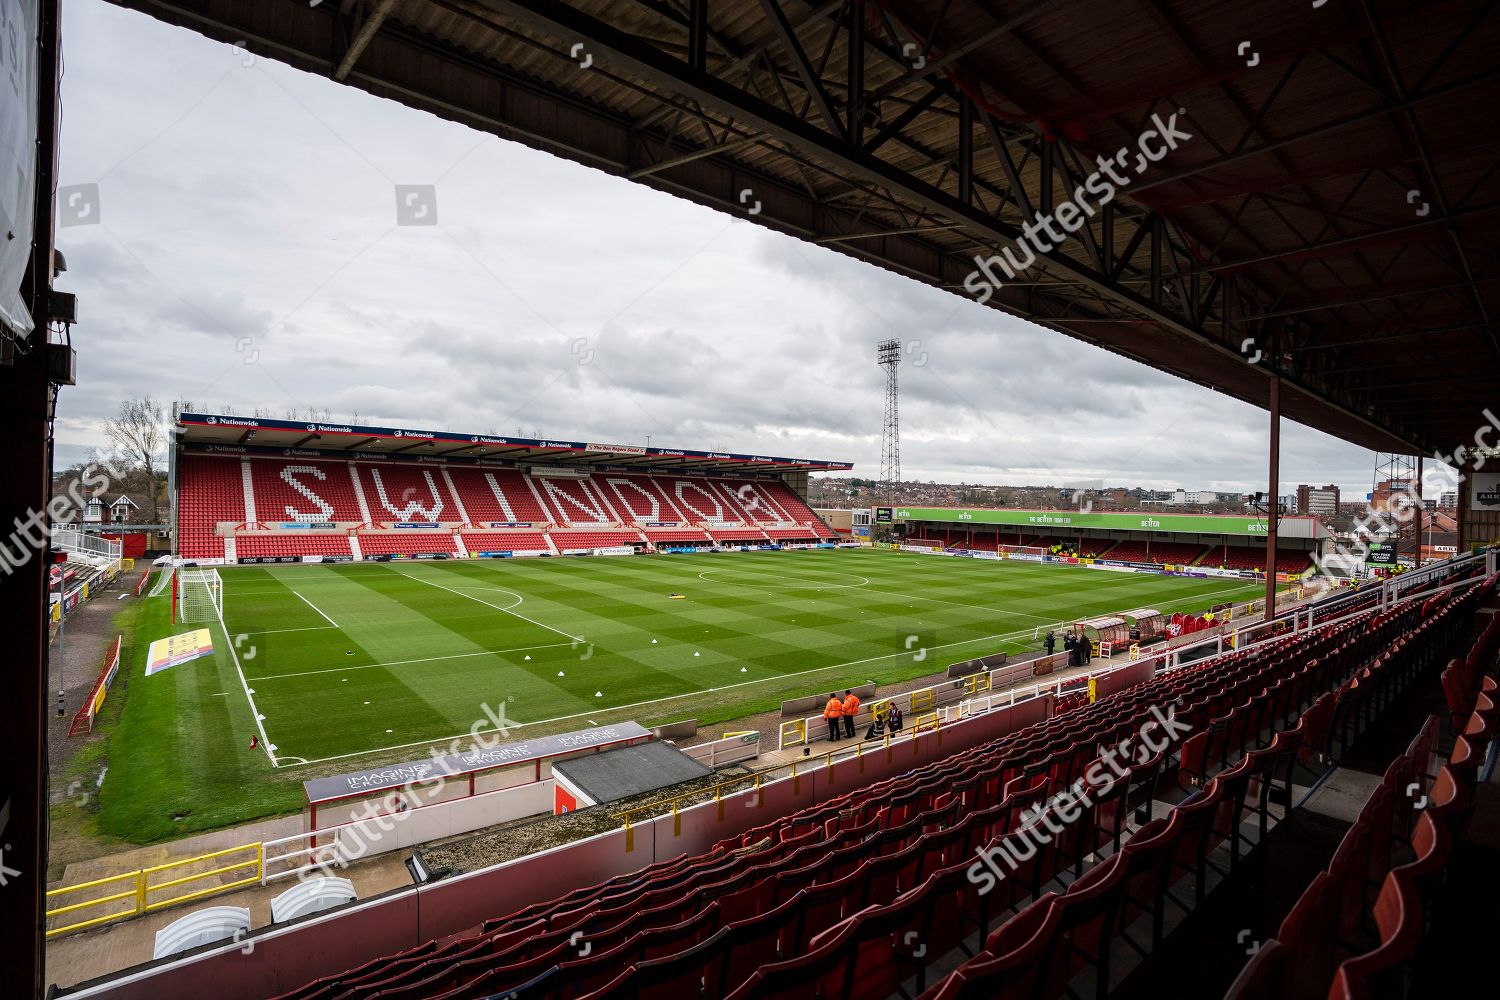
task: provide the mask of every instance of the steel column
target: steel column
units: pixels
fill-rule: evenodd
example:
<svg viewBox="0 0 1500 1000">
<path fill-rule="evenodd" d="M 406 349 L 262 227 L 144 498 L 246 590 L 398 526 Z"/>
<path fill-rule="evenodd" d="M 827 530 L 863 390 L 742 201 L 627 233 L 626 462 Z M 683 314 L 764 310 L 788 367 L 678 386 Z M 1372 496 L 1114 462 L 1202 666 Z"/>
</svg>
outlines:
<svg viewBox="0 0 1500 1000">
<path fill-rule="evenodd" d="M 20 528 L 45 509 L 49 492 L 51 394 L 44 347 L 51 304 L 60 56 L 60 0 L 42 0 L 39 5 L 36 45 L 37 75 L 37 128 L 33 242 L 21 291 L 35 324 L 26 352 L 16 351 L 11 364 L 0 364 L 0 445 L 7 457 L 7 473 L 0 477 L 0 524 L 18 529 L 5 542 L 13 553 L 26 559 L 11 572 L 0 574 L 0 606 L 7 608 L 6 697 L 0 700 L 0 757 L 8 763 L 0 785 L 0 878 L 7 882 L 0 890 L 0 957 L 12 997 L 41 997 L 44 991 L 43 911 L 47 856 L 47 725 L 45 697 L 48 625 L 48 548 L 31 543 Z"/>
<path fill-rule="evenodd" d="M 1276 555 L 1279 515 L 1279 441 L 1280 419 L 1280 376 L 1274 373 L 1270 378 L 1269 399 L 1270 425 L 1269 438 L 1269 469 L 1266 556 L 1265 566 L 1266 576 L 1266 604 L 1264 620 L 1269 621 L 1275 617 L 1276 591 Z"/>
</svg>

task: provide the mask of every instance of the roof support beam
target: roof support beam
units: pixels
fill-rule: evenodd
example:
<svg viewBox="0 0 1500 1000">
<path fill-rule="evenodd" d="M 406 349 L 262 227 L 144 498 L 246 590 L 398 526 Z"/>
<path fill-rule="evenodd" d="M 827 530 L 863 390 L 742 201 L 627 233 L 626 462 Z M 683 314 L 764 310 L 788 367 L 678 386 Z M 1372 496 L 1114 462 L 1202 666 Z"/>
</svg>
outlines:
<svg viewBox="0 0 1500 1000">
<path fill-rule="evenodd" d="M 695 73 L 686 64 L 643 41 L 557 0 L 479 0 L 484 6 L 559 37 L 588 38 L 610 62 L 636 76 L 713 107 L 791 145 L 832 161 L 848 174 L 889 190 L 892 194 L 964 224 L 981 240 L 997 243 L 1013 242 L 1022 235 L 1019 229 L 961 203 L 951 195 L 862 150 L 853 149 L 839 138 L 732 86 L 714 76 Z M 1037 265 L 1050 273 L 1072 278 L 1102 297 L 1115 300 L 1156 321 L 1164 329 L 1193 338 L 1239 360 L 1239 355 L 1189 326 L 1183 318 L 1163 311 L 1150 301 L 1117 286 L 1098 273 L 1085 268 L 1055 249 L 1037 256 Z"/>
<path fill-rule="evenodd" d="M 1258 256 L 1210 264 L 1207 269 L 1213 271 L 1223 271 L 1237 269 L 1284 258 L 1315 255 L 1322 251 L 1435 226 L 1443 222 L 1441 218 L 1426 218 L 1415 222 L 1373 230 L 1319 243 L 1311 243 Z M 1500 209 L 1500 202 L 1450 213 L 1449 219 L 1484 214 Z"/>
<path fill-rule="evenodd" d="M 801 45 L 778 0 L 759 0 L 768 21 L 786 53 L 790 56 L 811 100 L 822 118 L 825 128 L 834 133 L 843 132 L 842 120 L 836 112 L 820 77 Z"/>
<path fill-rule="evenodd" d="M 360 26 L 334 73 L 334 79 L 344 81 L 395 5 L 395 0 L 381 0 L 378 4 L 368 15 Z"/>
<path fill-rule="evenodd" d="M 1484 298 L 1480 293 L 1458 226 L 1452 222 L 1453 214 L 1420 121 L 1411 106 L 1410 97 L 1403 81 L 1387 36 L 1379 18 L 1375 16 L 1368 0 L 1362 0 L 1362 6 L 1369 22 L 1386 71 L 1395 94 L 1405 105 L 1404 116 L 1420 154 L 1432 190 L 1433 198 L 1447 224 L 1446 228 L 1451 238 L 1459 267 L 1465 278 L 1478 315 L 1487 326 L 1488 337 L 1496 352 L 1500 354 L 1500 341 L 1495 334 Z"/>
<path fill-rule="evenodd" d="M 751 136 L 699 149 L 689 153 L 630 171 L 626 176 L 634 180 L 704 158 L 733 152 L 763 141 L 759 136 Z"/>
<path fill-rule="evenodd" d="M 1403 112 L 1424 102 L 1456 93 L 1500 78 L 1500 70 L 1477 74 L 1412 96 L 1407 100 L 1364 111 L 1300 131 L 1284 138 L 1261 144 L 1257 147 L 1212 160 L 1142 183 L 1132 185 L 1132 195 L 1260 156 L 1312 139 L 1330 135 L 1365 122 Z"/>
</svg>

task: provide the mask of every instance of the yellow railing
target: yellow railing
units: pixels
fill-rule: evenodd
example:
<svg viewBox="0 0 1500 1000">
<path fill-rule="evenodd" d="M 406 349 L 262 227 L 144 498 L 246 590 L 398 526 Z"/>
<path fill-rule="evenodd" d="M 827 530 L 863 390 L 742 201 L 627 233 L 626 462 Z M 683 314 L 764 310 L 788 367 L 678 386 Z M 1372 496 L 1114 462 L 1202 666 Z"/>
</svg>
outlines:
<svg viewBox="0 0 1500 1000">
<path fill-rule="evenodd" d="M 967 695 L 974 696 L 991 689 L 991 675 L 988 671 L 975 674 L 967 675 L 964 679 L 964 688 Z"/>
<path fill-rule="evenodd" d="M 928 688 L 911 692 L 910 699 L 910 710 L 914 713 L 933 707 L 935 702 L 935 697 L 932 689 Z"/>
<path fill-rule="evenodd" d="M 939 729 L 940 723 L 939 715 L 936 711 L 929 714 L 915 716 L 913 724 L 913 732 L 918 733 L 922 732 L 924 728 L 930 728 L 935 731 Z"/>
<path fill-rule="evenodd" d="M 782 748 L 808 742 L 806 723 L 805 718 L 781 722 L 778 747 Z"/>
<path fill-rule="evenodd" d="M 48 938 L 156 910 L 261 882 L 264 871 L 264 846 L 257 842 L 224 850 L 48 891 L 49 904 L 95 888 L 103 894 L 47 909 L 46 916 L 48 920 L 129 901 L 128 908 L 119 907 L 77 922 L 50 928 L 45 932 Z M 248 851 L 254 855 L 244 860 L 216 866 L 208 870 L 168 877 L 187 868 Z M 152 898 L 165 890 L 196 885 L 201 887 L 165 898 Z M 220 877 L 249 870 L 247 874 L 222 881 Z"/>
</svg>

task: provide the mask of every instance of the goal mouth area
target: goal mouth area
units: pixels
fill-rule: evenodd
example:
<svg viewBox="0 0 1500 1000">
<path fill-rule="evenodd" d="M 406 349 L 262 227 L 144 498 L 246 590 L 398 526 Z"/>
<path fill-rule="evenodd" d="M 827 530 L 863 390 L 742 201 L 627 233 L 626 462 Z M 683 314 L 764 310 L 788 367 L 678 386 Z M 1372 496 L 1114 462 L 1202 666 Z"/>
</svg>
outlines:
<svg viewBox="0 0 1500 1000">
<path fill-rule="evenodd" d="M 206 623 L 222 620 L 223 592 L 223 582 L 218 570 L 213 568 L 192 567 L 178 569 L 173 578 L 172 588 L 173 598 L 172 619 L 174 623 Z"/>
</svg>

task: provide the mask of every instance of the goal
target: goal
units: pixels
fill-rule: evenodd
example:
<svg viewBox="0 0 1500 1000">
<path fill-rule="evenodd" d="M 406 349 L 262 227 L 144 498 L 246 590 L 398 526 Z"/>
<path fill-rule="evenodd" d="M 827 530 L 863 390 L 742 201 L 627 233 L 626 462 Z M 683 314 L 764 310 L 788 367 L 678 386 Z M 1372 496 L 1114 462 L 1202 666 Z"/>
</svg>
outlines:
<svg viewBox="0 0 1500 1000">
<path fill-rule="evenodd" d="M 174 587 L 174 622 L 190 623 L 211 622 L 222 618 L 223 587 L 219 573 L 214 569 L 189 568 L 178 570 Z"/>
</svg>

